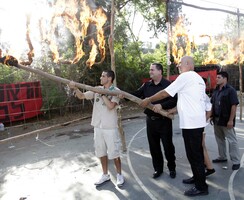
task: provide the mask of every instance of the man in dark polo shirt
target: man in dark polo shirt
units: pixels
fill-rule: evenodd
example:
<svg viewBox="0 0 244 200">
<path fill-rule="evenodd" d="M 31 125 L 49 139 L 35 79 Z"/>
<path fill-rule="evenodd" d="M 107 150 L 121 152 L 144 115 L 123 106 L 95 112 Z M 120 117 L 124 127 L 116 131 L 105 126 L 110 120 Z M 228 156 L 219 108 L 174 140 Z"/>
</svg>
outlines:
<svg viewBox="0 0 244 200">
<path fill-rule="evenodd" d="M 237 106 L 239 102 L 236 91 L 232 86 L 228 84 L 228 72 L 222 71 L 217 74 L 217 86 L 213 93 L 211 100 L 212 105 L 212 116 L 214 124 L 214 131 L 216 140 L 218 147 L 219 157 L 213 160 L 213 163 L 218 163 L 227 162 L 227 153 L 226 140 L 228 141 L 229 147 L 229 155 L 231 160 L 233 164 L 232 166 L 232 170 L 238 170 L 240 167 L 240 155 L 238 143 L 234 127 L 235 125 L 235 121 Z"/>
<path fill-rule="evenodd" d="M 152 156 L 152 161 L 154 169 L 153 178 L 157 178 L 163 173 L 164 163 L 164 159 L 160 144 L 160 139 L 164 149 L 164 153 L 168 163 L 167 164 L 169 172 L 171 178 L 176 178 L 175 148 L 173 144 L 172 138 L 173 134 L 172 127 L 172 120 L 166 117 L 161 116 L 160 114 L 156 113 L 151 110 L 146 108 L 144 112 L 147 116 L 146 122 L 147 128 L 147 134 L 151 156 Z M 153 63 L 150 67 L 149 73 L 151 80 L 143 84 L 139 89 L 132 93 L 134 95 L 138 97 L 143 99 L 149 97 L 166 88 L 171 82 L 163 78 L 162 73 L 163 75 L 163 68 L 161 64 L 157 63 Z M 173 97 L 169 97 L 163 100 L 161 100 L 151 103 L 158 107 L 158 109 L 163 109 L 167 110 L 175 107 L 177 103 L 177 96 Z"/>
</svg>

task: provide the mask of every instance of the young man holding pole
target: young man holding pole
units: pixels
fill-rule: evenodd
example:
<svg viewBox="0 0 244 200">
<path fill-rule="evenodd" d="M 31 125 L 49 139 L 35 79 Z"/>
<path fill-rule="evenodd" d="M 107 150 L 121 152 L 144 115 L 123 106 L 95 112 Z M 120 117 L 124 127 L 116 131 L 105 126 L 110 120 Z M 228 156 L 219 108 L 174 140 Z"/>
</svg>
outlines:
<svg viewBox="0 0 244 200">
<path fill-rule="evenodd" d="M 108 173 L 108 159 L 113 159 L 117 173 L 117 186 L 121 187 L 124 183 L 124 178 L 122 174 L 121 166 L 120 153 L 120 140 L 118 130 L 118 120 L 116 107 L 119 102 L 119 97 L 95 93 L 90 91 L 83 93 L 76 87 L 74 82 L 70 82 L 68 87 L 75 89 L 75 96 L 81 99 L 94 99 L 92 118 L 91 124 L 94 128 L 94 139 L 95 153 L 97 157 L 99 157 L 101 162 L 103 173 L 101 177 L 94 185 L 99 186 L 106 182 L 110 180 L 110 176 Z M 98 87 L 110 90 L 120 90 L 113 86 L 113 82 L 115 75 L 112 70 L 108 70 L 102 72 L 100 79 L 101 86 Z"/>
</svg>

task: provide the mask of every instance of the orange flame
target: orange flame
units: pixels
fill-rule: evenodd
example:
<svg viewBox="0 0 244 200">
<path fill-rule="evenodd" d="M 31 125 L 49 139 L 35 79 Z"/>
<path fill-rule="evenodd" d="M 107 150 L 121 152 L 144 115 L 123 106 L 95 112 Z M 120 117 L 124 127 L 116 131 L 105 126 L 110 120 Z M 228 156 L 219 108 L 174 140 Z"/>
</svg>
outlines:
<svg viewBox="0 0 244 200">
<path fill-rule="evenodd" d="M 214 45 L 212 39 L 212 37 L 208 35 L 200 35 L 200 37 L 205 37 L 209 38 L 208 49 L 207 53 L 207 57 L 203 62 L 202 64 L 206 65 L 207 64 L 218 64 L 219 62 L 219 60 L 217 59 L 215 59 L 214 52 Z"/>
<path fill-rule="evenodd" d="M 244 39 L 240 39 L 239 43 L 240 41 L 239 46 L 239 51 L 240 59 L 240 63 L 243 63 L 244 61 Z"/>
<path fill-rule="evenodd" d="M 103 27 L 103 26 L 106 22 L 107 18 L 105 14 L 101 8 L 97 9 L 94 15 L 93 21 L 95 22 L 97 29 L 97 39 L 99 44 L 99 48 L 101 57 L 102 57 L 100 62 L 99 63 L 103 62 L 103 61 L 105 58 L 105 44 L 104 31 L 102 27 Z M 96 64 L 98 64 L 97 62 Z"/>
<path fill-rule="evenodd" d="M 0 57 L 0 63 L 10 66 L 14 66 L 18 67 L 18 60 L 14 57 L 10 55 L 7 55 L 3 57 Z"/>
<path fill-rule="evenodd" d="M 188 35 L 187 31 L 183 25 L 183 18 L 181 17 L 176 24 L 173 30 L 172 39 L 172 54 L 174 57 L 174 59 L 175 63 L 179 63 L 180 60 L 182 56 L 186 55 L 190 55 L 191 53 L 191 43 L 189 38 Z M 182 39 L 180 44 L 178 43 L 180 37 Z M 184 44 L 185 48 L 183 46 Z"/>
<path fill-rule="evenodd" d="M 240 38 L 234 40 L 224 36 L 220 37 L 215 37 L 215 38 L 205 34 L 198 37 L 203 38 L 208 38 L 208 49 L 206 53 L 206 59 L 201 63 L 205 65 L 208 64 L 219 64 L 223 65 L 243 63 L 244 61 L 244 39 Z M 179 63 L 180 59 L 185 55 L 191 55 L 193 50 L 198 50 L 194 42 L 194 38 L 192 38 L 192 43 L 190 39 L 188 32 L 184 26 L 183 19 L 184 18 L 180 18 L 176 24 L 172 31 L 173 32 L 172 37 L 172 54 L 174 57 L 175 64 Z"/>
<path fill-rule="evenodd" d="M 53 16 L 51 22 L 51 26 L 50 31 L 46 34 L 42 30 L 41 34 L 44 40 L 48 41 L 49 47 L 53 55 L 53 61 L 56 63 L 77 63 L 85 54 L 83 50 L 83 43 L 87 35 L 87 31 L 90 24 L 95 24 L 97 31 L 97 39 L 99 46 L 99 50 L 101 57 L 100 64 L 104 60 L 105 56 L 105 41 L 103 27 L 107 20 L 106 14 L 104 12 L 101 8 L 99 8 L 93 12 L 89 7 L 84 0 L 80 0 L 80 2 L 74 0 L 70 0 L 68 6 L 62 1 L 57 1 L 55 7 L 56 12 Z M 64 25 L 70 32 L 73 36 L 75 40 L 75 55 L 73 59 L 64 61 L 60 56 L 56 40 L 55 33 L 56 28 L 58 25 L 58 20 L 60 18 L 64 21 Z M 98 48 L 94 40 L 93 42 L 89 42 L 89 45 L 93 45 L 91 49 L 89 60 L 88 59 L 87 64 L 90 68 L 95 62 L 96 56 L 98 52 L 96 49 Z M 81 7 L 81 12 L 78 11 L 79 3 Z M 78 19 L 77 16 L 81 16 Z M 41 23 L 41 29 L 43 27 Z"/>
<path fill-rule="evenodd" d="M 88 60 L 86 61 L 86 65 L 91 68 L 91 66 L 95 63 L 95 59 L 97 54 L 97 46 L 94 41 L 94 39 L 90 39 L 92 40 L 89 40 L 89 44 L 91 47 L 90 55 Z"/>
<path fill-rule="evenodd" d="M 29 15 L 27 15 L 26 28 L 26 38 L 29 48 L 29 52 L 27 53 L 28 59 L 28 61 L 24 61 L 20 62 L 20 64 L 25 65 L 29 65 L 33 62 L 34 52 L 34 48 L 32 44 L 32 42 L 30 36 L 30 19 L 31 19 Z"/>
</svg>

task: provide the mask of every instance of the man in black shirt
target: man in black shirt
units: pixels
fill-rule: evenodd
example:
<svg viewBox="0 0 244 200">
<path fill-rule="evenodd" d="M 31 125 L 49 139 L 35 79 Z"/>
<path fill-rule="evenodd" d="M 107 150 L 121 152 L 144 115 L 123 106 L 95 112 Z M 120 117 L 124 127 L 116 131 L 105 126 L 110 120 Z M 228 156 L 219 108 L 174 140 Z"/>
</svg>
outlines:
<svg viewBox="0 0 244 200">
<path fill-rule="evenodd" d="M 212 95 L 211 102 L 213 104 L 212 111 L 212 116 L 214 124 L 214 131 L 219 153 L 219 157 L 213 160 L 213 163 L 218 163 L 227 162 L 227 154 L 226 139 L 228 142 L 229 146 L 229 154 L 230 158 L 233 163 L 232 168 L 234 170 L 238 170 L 240 167 L 240 154 L 238 145 L 238 141 L 236 135 L 234 127 L 235 125 L 235 121 L 237 106 L 239 102 L 236 91 L 232 86 L 228 84 L 228 76 L 229 78 L 228 72 L 222 71 L 217 74 L 217 86 Z"/>
<path fill-rule="evenodd" d="M 172 127 L 172 120 L 166 117 L 161 116 L 160 114 L 156 113 L 151 110 L 146 108 L 144 112 L 147 116 L 146 122 L 147 128 L 147 134 L 151 156 L 152 156 L 152 161 L 154 169 L 153 178 L 159 177 L 163 172 L 164 164 L 164 160 L 163 155 L 160 144 L 160 139 L 163 145 L 165 156 L 168 162 L 167 164 L 170 174 L 171 179 L 176 177 L 175 150 L 172 139 L 173 134 Z M 145 98 L 149 97 L 166 88 L 171 82 L 163 78 L 162 73 L 163 75 L 163 68 L 161 64 L 157 63 L 151 64 L 149 73 L 151 80 L 143 84 L 139 89 L 132 93 L 134 95 L 140 98 Z M 167 110 L 175 107 L 177 102 L 177 97 L 168 97 L 168 98 L 154 102 L 151 102 L 159 109 L 163 109 Z"/>
</svg>

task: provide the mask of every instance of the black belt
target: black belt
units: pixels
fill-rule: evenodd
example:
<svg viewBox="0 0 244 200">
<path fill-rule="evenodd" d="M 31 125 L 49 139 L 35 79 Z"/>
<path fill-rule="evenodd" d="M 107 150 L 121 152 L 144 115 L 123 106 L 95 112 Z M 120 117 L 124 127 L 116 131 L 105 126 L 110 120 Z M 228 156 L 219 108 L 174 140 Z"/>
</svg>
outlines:
<svg viewBox="0 0 244 200">
<path fill-rule="evenodd" d="M 146 116 L 151 120 L 156 120 L 163 119 L 165 117 L 152 116 Z"/>
</svg>

